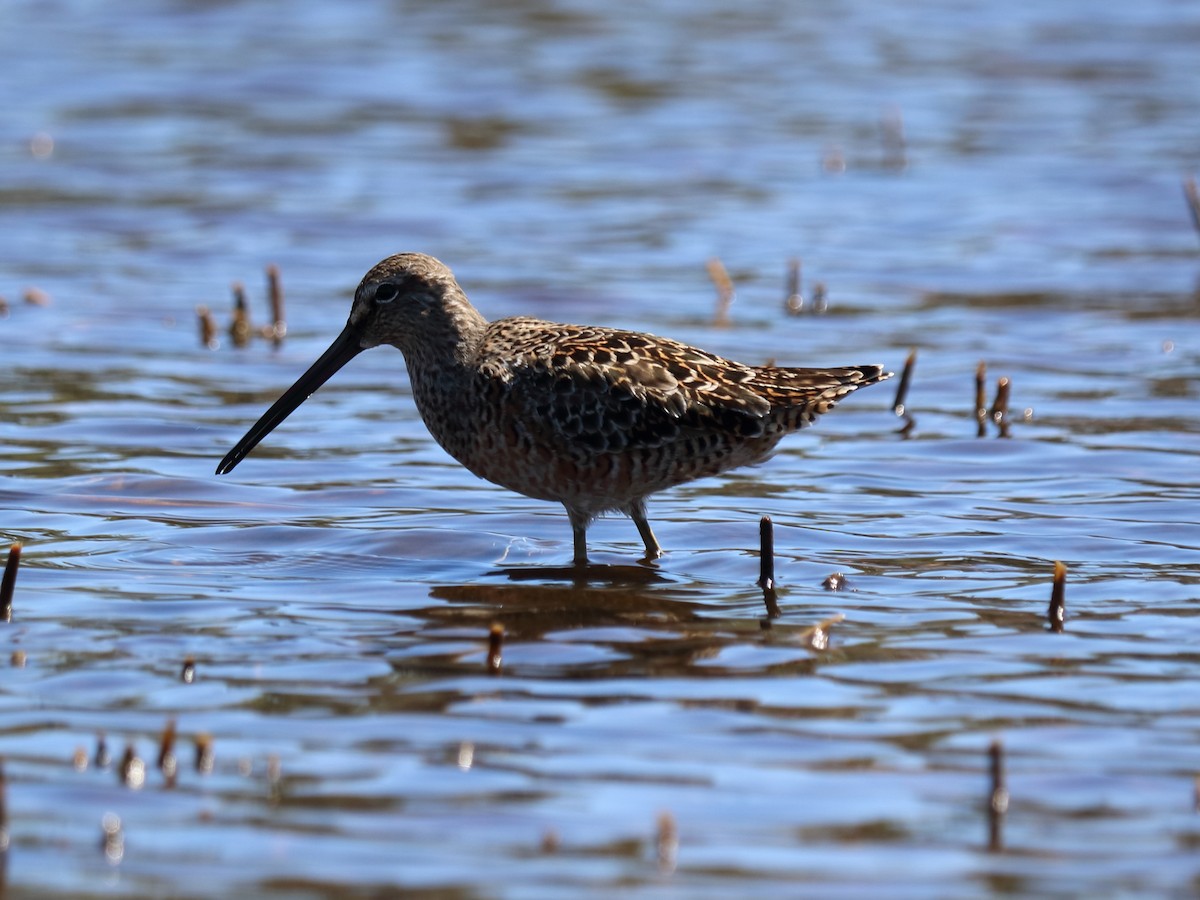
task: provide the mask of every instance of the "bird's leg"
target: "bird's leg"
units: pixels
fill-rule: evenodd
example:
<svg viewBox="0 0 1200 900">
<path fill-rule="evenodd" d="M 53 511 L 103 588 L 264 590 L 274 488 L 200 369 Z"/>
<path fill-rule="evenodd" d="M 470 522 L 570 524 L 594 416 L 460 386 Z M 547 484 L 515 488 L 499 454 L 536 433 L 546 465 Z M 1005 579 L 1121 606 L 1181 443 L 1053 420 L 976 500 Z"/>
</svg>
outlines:
<svg viewBox="0 0 1200 900">
<path fill-rule="evenodd" d="M 662 550 L 647 519 L 644 501 L 637 501 L 629 507 L 629 514 L 637 528 L 644 543 L 646 552 L 645 559 L 650 560 L 659 558 L 662 554 Z"/>
<path fill-rule="evenodd" d="M 591 517 L 567 506 L 567 513 L 572 527 L 574 550 L 574 566 L 585 567 L 588 563 L 586 540 L 586 531 Z"/>
</svg>

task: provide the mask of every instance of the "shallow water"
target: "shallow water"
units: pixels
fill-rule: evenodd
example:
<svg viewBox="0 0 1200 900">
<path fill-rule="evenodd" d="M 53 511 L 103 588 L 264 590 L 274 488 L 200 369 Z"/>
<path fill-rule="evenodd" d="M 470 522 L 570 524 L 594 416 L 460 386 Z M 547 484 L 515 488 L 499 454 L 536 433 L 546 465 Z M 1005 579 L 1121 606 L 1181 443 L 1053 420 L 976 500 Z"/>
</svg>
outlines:
<svg viewBox="0 0 1200 900">
<path fill-rule="evenodd" d="M 11 622 L 1 630 L 0 744 L 7 784 L 6 886 L 29 895 L 327 895 L 405 889 L 454 896 L 782 896 L 1183 895 L 1196 891 L 1197 666 L 1200 248 L 1180 192 L 1180 176 L 1200 169 L 1200 10 L 1166 0 L 1103 8 L 1070 0 L 1034 10 L 967 2 L 906 6 L 656 3 L 619 15 L 592 3 L 139 3 L 118 7 L 66 1 L 7 4 L 1 13 L 0 292 L 0 538 L 25 542 Z M 446 259 L 486 315 L 521 313 L 655 330 L 749 362 L 901 364 L 917 348 L 906 436 L 891 409 L 896 381 L 859 393 L 764 465 L 663 493 L 650 508 L 666 557 L 645 567 L 631 522 L 603 519 L 590 534 L 596 568 L 586 585 L 569 576 L 570 532 L 562 511 L 477 482 L 434 445 L 416 417 L 399 354 L 365 353 L 301 409 L 229 477 L 212 475 L 217 460 L 341 329 L 355 282 L 378 258 L 408 248 Z M 201 347 L 193 309 L 205 303 L 226 326 L 229 282 L 246 281 L 257 322 L 267 318 L 260 273 L 271 262 L 283 270 L 290 333 L 282 346 Z M 974 371 L 1011 378 L 1011 437 L 975 437 Z M 988 745 L 1002 740 L 1011 800 L 999 853 L 987 850 Z M 774 519 L 780 617 L 768 620 L 758 579 L 758 519 Z M 721 257 L 739 288 L 728 328 L 714 328 L 707 258 Z M 827 314 L 784 314 L 785 270 L 800 256 L 806 296 L 825 283 Z M 1066 632 L 1045 627 L 1054 559 L 1068 564 Z M 157 767 L 159 733 L 176 720 L 180 769 L 171 786 Z M 127 745 L 148 765 L 140 790 L 117 776 Z M 501 674 L 487 673 L 491 624 L 506 629 Z M 807 645 L 811 627 L 840 614 L 824 651 Z M 193 742 L 211 736 L 213 770 L 195 771 Z M 120 817 L 119 840 L 101 841 L 106 813 Z"/>
</svg>

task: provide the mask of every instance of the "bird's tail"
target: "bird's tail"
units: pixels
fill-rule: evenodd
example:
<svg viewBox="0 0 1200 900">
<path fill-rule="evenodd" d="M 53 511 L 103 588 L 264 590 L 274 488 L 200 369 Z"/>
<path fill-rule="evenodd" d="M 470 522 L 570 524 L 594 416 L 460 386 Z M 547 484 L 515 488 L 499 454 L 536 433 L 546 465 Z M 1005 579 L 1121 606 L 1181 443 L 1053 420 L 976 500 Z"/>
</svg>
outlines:
<svg viewBox="0 0 1200 900">
<path fill-rule="evenodd" d="M 830 368 L 800 368 L 766 367 L 757 369 L 755 388 L 771 405 L 773 412 L 789 430 L 801 428 L 811 424 L 819 416 L 829 411 L 843 398 L 859 389 L 888 379 L 894 374 L 879 364 Z"/>
</svg>

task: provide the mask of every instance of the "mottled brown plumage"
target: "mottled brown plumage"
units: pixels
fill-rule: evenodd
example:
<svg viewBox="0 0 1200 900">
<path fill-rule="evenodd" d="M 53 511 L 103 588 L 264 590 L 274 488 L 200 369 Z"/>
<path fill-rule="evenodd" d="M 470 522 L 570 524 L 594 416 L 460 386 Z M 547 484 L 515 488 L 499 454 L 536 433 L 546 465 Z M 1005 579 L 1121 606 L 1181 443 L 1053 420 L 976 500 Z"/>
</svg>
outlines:
<svg viewBox="0 0 1200 900">
<path fill-rule="evenodd" d="M 346 362 L 362 350 L 389 343 L 404 353 L 416 405 L 433 438 L 472 473 L 527 496 L 563 503 L 573 528 L 575 563 L 586 564 L 586 527 L 596 515 L 613 509 L 629 515 L 638 527 L 649 559 L 661 553 L 645 515 L 645 498 L 668 487 L 765 459 L 785 434 L 807 425 L 853 391 L 891 376 L 877 365 L 821 369 L 746 366 L 671 340 L 642 333 L 516 317 L 489 322 L 473 307 L 446 266 L 429 256 L 411 253 L 389 257 L 370 270 L 357 289 L 347 326 L 327 352 L 273 405 L 222 462 L 217 473 L 229 472 L 258 442 Z"/>
</svg>

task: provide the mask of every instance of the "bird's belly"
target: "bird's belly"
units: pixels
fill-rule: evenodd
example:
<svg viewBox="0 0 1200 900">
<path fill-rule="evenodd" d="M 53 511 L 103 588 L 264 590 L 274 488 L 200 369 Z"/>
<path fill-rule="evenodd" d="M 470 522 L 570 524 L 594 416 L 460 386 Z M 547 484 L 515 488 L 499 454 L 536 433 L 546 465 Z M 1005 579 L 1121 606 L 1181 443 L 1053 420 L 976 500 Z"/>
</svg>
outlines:
<svg viewBox="0 0 1200 900">
<path fill-rule="evenodd" d="M 618 451 L 596 451 L 575 443 L 555 443 L 534 439 L 517 427 L 497 427 L 481 429 L 470 435 L 437 437 L 444 448 L 473 474 L 531 498 L 560 502 L 572 508 L 595 513 L 622 509 L 662 489 L 765 460 L 778 442 L 780 434 L 753 440 L 717 440 L 710 436 L 679 439 L 656 447 L 629 448 Z"/>
</svg>

